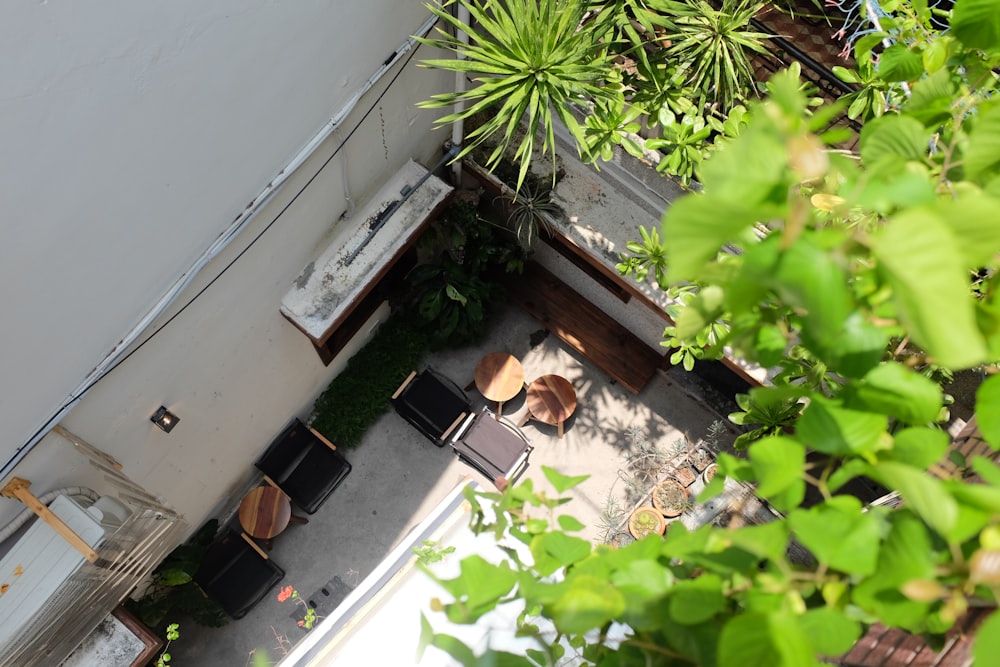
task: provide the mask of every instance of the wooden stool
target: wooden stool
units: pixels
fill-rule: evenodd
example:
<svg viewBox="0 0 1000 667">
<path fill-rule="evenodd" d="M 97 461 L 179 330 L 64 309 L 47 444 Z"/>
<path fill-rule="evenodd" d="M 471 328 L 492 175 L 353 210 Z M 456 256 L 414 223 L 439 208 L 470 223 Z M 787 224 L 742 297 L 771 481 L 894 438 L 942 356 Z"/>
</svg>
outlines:
<svg viewBox="0 0 1000 667">
<path fill-rule="evenodd" d="M 563 437 L 563 424 L 574 412 L 577 405 L 577 399 L 575 391 L 571 383 L 561 376 L 550 374 L 539 377 L 529 384 L 527 391 L 527 400 L 528 414 L 522 423 L 526 423 L 530 419 L 535 419 L 541 422 L 557 426 L 559 439 Z"/>
</svg>

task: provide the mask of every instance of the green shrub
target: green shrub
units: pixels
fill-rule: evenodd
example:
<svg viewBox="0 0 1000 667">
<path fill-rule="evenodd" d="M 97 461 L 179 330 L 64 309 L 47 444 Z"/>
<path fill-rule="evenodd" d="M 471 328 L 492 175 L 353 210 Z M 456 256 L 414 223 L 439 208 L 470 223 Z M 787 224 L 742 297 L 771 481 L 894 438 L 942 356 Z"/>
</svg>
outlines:
<svg viewBox="0 0 1000 667">
<path fill-rule="evenodd" d="M 477 343 L 485 336 L 493 306 L 506 298 L 502 283 L 511 274 L 520 274 L 530 249 L 521 246 L 514 232 L 481 216 L 476 205 L 454 200 L 432 225 L 421 241 L 421 251 L 429 259 L 415 268 L 406 276 L 409 292 L 402 300 L 415 309 L 434 350 Z"/>
<path fill-rule="evenodd" d="M 347 366 L 331 383 L 315 403 L 311 425 L 339 447 L 350 448 L 358 445 L 371 425 L 389 409 L 391 395 L 411 371 L 416 370 L 429 349 L 429 337 L 408 312 L 395 313 L 382 325 L 370 341 L 350 359 Z"/>
<path fill-rule="evenodd" d="M 219 525 L 217 519 L 211 519 L 194 534 L 188 541 L 174 549 L 153 572 L 150 580 L 140 599 L 126 599 L 125 606 L 145 624 L 161 635 L 166 635 L 168 621 L 178 614 L 187 614 L 198 624 L 208 627 L 220 627 L 228 622 L 228 618 L 220 606 L 213 600 L 205 595 L 193 580 L 204 556 L 216 535 Z"/>
</svg>

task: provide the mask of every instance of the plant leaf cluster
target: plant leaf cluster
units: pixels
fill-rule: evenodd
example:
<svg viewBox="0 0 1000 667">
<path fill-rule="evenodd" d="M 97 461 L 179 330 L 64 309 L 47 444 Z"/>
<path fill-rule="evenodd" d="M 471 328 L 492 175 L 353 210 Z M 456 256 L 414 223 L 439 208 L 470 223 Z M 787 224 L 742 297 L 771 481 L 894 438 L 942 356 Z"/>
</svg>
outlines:
<svg viewBox="0 0 1000 667">
<path fill-rule="evenodd" d="M 176 614 L 186 614 L 199 624 L 208 627 L 219 627 L 226 624 L 229 620 L 223 609 L 213 600 L 205 595 L 193 580 L 207 551 L 218 531 L 218 521 L 214 519 L 207 522 L 185 542 L 170 552 L 151 574 L 150 579 L 138 599 L 128 598 L 125 603 L 126 608 L 150 628 L 172 641 L 177 630 L 176 624 L 168 624 L 167 620 Z M 169 654 L 164 654 L 168 656 L 163 662 L 169 662 Z"/>
<path fill-rule="evenodd" d="M 1000 384 L 995 363 L 1000 356 L 1000 229 L 993 220 L 1000 205 L 1000 109 L 995 100 L 1000 56 L 999 0 L 956 0 L 947 36 L 934 30 L 926 4 L 893 2 L 898 11 L 880 22 L 893 42 L 881 52 L 874 75 L 886 84 L 907 84 L 898 104 L 872 115 L 861 133 L 858 155 L 831 148 L 843 136 L 824 130 L 852 101 L 814 108 L 794 71 L 782 72 L 769 82 L 766 100 L 748 103 L 746 127 L 695 168 L 702 191 L 681 197 L 666 211 L 660 232 L 666 282 L 686 289 L 672 335 L 720 354 L 725 345 L 744 358 L 781 369 L 774 386 L 755 390 L 741 402 L 740 420 L 764 429 L 741 457 L 721 454 L 716 475 L 750 484 L 779 513 L 772 522 L 735 528 L 673 526 L 665 538 L 650 536 L 621 548 L 591 545 L 550 517 L 566 498 L 550 498 L 527 483 L 488 497 L 496 512 L 477 511 L 474 527 L 521 543 L 528 553 L 509 548 L 507 561 L 469 563 L 457 578 L 441 582 L 454 601 L 439 606 L 452 622 L 471 623 L 499 605 L 523 604 L 518 631 L 538 646 L 525 654 L 478 656 L 458 641 L 425 628 L 425 643 L 445 649 L 462 664 L 548 665 L 571 653 L 583 665 L 815 666 L 847 651 L 874 622 L 939 640 L 972 606 L 997 607 L 1000 591 L 1000 465 L 975 455 L 955 478 L 929 474 L 928 468 L 946 460 L 949 437 L 939 422 L 946 399 L 934 376 L 979 367 L 989 375 L 976 394 L 976 411 L 982 436 L 993 449 L 1000 448 Z M 899 504 L 867 506 L 843 490 L 860 476 L 898 494 Z M 980 629 L 972 652 L 976 665 L 994 664 L 1000 615 L 993 613 Z M 560 495 L 572 487 L 567 477 L 545 470 Z M 654 259 L 660 251 L 645 233 L 642 252 Z"/>
<path fill-rule="evenodd" d="M 458 0 L 429 6 L 455 34 L 440 28 L 436 37 L 421 39 L 423 44 L 454 53 L 457 57 L 421 61 L 423 66 L 454 71 L 472 79 L 469 89 L 435 95 L 419 105 L 426 108 L 457 108 L 437 121 L 446 124 L 467 120 L 487 112 L 486 120 L 469 132 L 458 159 L 484 145 L 492 147 L 484 166 L 493 171 L 506 156 L 519 164 L 515 190 L 520 191 L 533 158 L 551 156 L 553 180 L 556 172 L 555 122 L 562 122 L 575 140 L 580 154 L 588 163 L 611 159 L 617 146 L 638 158 L 655 160 L 661 170 L 688 185 L 698 164 L 716 147 L 716 139 L 736 134 L 745 110 L 737 103 L 759 95 L 750 61 L 751 54 L 764 52 L 767 35 L 750 29 L 750 20 L 763 4 L 749 0 L 725 0 L 719 9 L 704 1 L 642 0 L 591 2 L 584 0 Z M 467 9 L 472 19 L 464 23 L 449 11 L 456 3 Z M 661 129 L 646 142 L 638 137 L 643 126 Z M 468 45 L 458 38 L 459 31 L 470 38 Z"/>
<path fill-rule="evenodd" d="M 379 417 L 390 409 L 389 397 L 410 372 L 417 369 L 430 348 L 431 343 L 421 324 L 413 314 L 402 310 L 395 313 L 382 325 L 369 342 L 349 360 L 346 368 L 335 377 L 314 403 L 311 425 L 339 447 L 350 448 L 360 444 L 362 438 Z"/>
</svg>

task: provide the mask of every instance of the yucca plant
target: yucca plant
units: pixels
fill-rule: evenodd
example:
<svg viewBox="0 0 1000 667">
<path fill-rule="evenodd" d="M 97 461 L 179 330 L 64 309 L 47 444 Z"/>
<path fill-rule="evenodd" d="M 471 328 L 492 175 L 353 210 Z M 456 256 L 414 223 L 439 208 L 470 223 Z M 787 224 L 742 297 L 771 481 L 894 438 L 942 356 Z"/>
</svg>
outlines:
<svg viewBox="0 0 1000 667">
<path fill-rule="evenodd" d="M 665 55 L 679 59 L 678 66 L 686 83 L 700 94 L 707 104 L 716 104 L 723 113 L 738 101 L 757 94 L 756 79 L 750 60 L 750 53 L 766 53 L 763 41 L 770 36 L 749 29 L 750 21 L 764 4 L 756 0 L 723 0 L 721 8 L 717 10 L 704 0 L 690 0 L 686 2 L 663 0 L 659 5 L 669 15 L 665 37 L 672 42 Z"/>
<path fill-rule="evenodd" d="M 581 150 L 587 151 L 581 128 L 571 112 L 574 105 L 620 97 L 621 87 L 603 36 L 613 33 L 615 14 L 614 8 L 602 10 L 588 20 L 587 29 L 579 29 L 588 9 L 584 0 L 507 0 L 500 2 L 485 0 L 457 0 L 468 9 L 473 20 L 471 26 L 457 19 L 445 8 L 452 3 L 432 5 L 430 9 L 448 25 L 470 35 L 470 45 L 463 44 L 453 35 L 439 28 L 437 38 L 422 38 L 421 43 L 460 54 L 461 58 L 422 60 L 423 66 L 461 72 L 474 77 L 477 85 L 465 91 L 439 94 L 420 104 L 425 108 L 446 108 L 461 102 L 465 104 L 463 110 L 442 117 L 436 122 L 446 125 L 488 110 L 490 119 L 469 134 L 458 158 L 464 156 L 492 137 L 498 143 L 484 166 L 491 170 L 498 164 L 511 144 L 521 137 L 512 159 L 521 165 L 515 189 L 519 191 L 529 167 L 538 132 L 542 133 L 542 155 L 551 153 L 555 178 L 555 156 L 554 117 L 558 117 L 573 133 Z M 522 135 L 519 126 L 522 119 L 526 119 L 526 130 Z"/>
</svg>

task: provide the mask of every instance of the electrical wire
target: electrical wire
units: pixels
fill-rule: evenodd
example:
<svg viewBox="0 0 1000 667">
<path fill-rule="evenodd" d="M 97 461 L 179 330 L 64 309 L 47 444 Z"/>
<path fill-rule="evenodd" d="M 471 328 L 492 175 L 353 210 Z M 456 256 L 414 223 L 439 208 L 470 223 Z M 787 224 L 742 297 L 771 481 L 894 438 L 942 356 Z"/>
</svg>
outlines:
<svg viewBox="0 0 1000 667">
<path fill-rule="evenodd" d="M 79 399 L 154 338 L 178 317 L 225 274 L 238 260 L 242 258 L 287 211 L 333 160 L 381 102 L 413 58 L 421 46 L 419 42 L 411 49 L 401 65 L 360 119 L 317 170 L 274 217 L 252 238 L 248 244 L 213 277 L 173 314 L 133 348 L 112 364 L 105 372 L 71 396 L 55 411 L 55 415 L 50 419 L 29 438 L 26 444 L 18 448 L 4 466 L 5 471 L 18 456 L 25 446 L 51 430 L 53 423 L 65 408 Z"/>
</svg>

